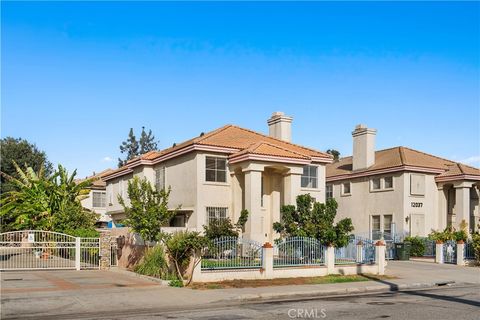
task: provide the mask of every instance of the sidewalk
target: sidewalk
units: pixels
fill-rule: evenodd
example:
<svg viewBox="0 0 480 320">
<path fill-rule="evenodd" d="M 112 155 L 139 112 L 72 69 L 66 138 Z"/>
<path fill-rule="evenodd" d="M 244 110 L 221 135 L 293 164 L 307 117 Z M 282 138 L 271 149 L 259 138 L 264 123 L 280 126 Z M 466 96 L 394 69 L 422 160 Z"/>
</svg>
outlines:
<svg viewBox="0 0 480 320">
<path fill-rule="evenodd" d="M 109 287 L 94 289 L 80 288 L 73 290 L 30 291 L 2 293 L 2 318 L 8 318 L 45 317 L 53 315 L 66 315 L 83 314 L 88 315 L 90 311 L 103 312 L 107 315 L 124 314 L 140 314 L 148 309 L 162 311 L 209 308 L 262 300 L 291 299 L 336 295 L 352 294 L 431 287 L 441 284 L 454 282 L 454 285 L 474 284 L 480 285 L 480 268 L 466 267 L 458 267 L 454 265 L 436 265 L 429 263 L 405 261 L 389 261 L 387 268 L 387 275 L 398 277 L 397 279 L 333 284 L 307 285 L 230 289 L 194 290 L 186 288 L 175 288 L 162 286 L 152 281 L 151 285 L 141 283 L 138 277 L 130 276 L 137 285 L 129 287 Z M 124 273 L 110 271 L 111 277 L 116 278 L 127 277 Z"/>
</svg>

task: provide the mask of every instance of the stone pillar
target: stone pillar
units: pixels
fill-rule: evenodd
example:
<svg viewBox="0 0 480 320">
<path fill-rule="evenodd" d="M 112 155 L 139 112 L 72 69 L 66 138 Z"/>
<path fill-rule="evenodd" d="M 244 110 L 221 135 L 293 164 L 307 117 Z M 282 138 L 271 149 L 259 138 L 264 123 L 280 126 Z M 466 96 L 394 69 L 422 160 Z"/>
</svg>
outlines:
<svg viewBox="0 0 480 320">
<path fill-rule="evenodd" d="M 467 230 L 465 231 L 469 232 L 470 214 L 470 190 L 472 183 L 463 182 L 463 183 L 454 186 L 455 190 L 455 209 L 454 207 L 456 218 L 456 226 L 457 230 L 460 230 L 460 224 L 465 220 Z"/>
<path fill-rule="evenodd" d="M 327 267 L 327 274 L 334 274 L 335 262 L 335 248 L 331 245 L 326 247 L 325 256 L 325 263 Z"/>
<path fill-rule="evenodd" d="M 296 205 L 296 197 L 300 194 L 301 186 L 301 176 L 303 172 L 303 167 L 291 167 L 289 172 L 284 176 L 284 186 L 283 190 L 284 202 L 285 205 Z"/>
<path fill-rule="evenodd" d="M 435 262 L 439 264 L 440 264 L 444 263 L 443 258 L 443 242 L 441 241 L 436 241 L 436 251 Z"/>
<path fill-rule="evenodd" d="M 456 264 L 459 265 L 463 266 L 465 265 L 465 261 L 464 256 L 465 245 L 464 241 L 461 240 L 457 242 L 456 253 Z"/>
<path fill-rule="evenodd" d="M 111 247 L 112 237 L 110 232 L 100 232 L 99 246 L 100 266 L 100 270 L 107 270 L 110 268 L 111 264 Z"/>
<path fill-rule="evenodd" d="M 384 242 L 380 240 L 376 242 L 375 247 L 375 262 L 378 267 L 378 274 L 380 275 L 384 275 L 385 273 L 386 261 L 385 256 L 385 252 L 386 248 Z"/>
<path fill-rule="evenodd" d="M 265 242 L 265 218 L 261 209 L 261 184 L 262 170 L 248 168 L 244 169 L 245 181 L 245 209 L 249 211 L 249 216 L 246 225 L 245 235 L 248 239 L 263 243 Z"/>
<path fill-rule="evenodd" d="M 262 268 L 265 280 L 266 279 L 272 279 L 274 278 L 273 271 L 273 246 L 268 242 L 267 242 L 263 245 L 262 250 Z"/>
<path fill-rule="evenodd" d="M 361 241 L 359 241 L 356 246 L 356 261 L 359 265 L 360 264 L 363 262 L 363 242 Z"/>
</svg>

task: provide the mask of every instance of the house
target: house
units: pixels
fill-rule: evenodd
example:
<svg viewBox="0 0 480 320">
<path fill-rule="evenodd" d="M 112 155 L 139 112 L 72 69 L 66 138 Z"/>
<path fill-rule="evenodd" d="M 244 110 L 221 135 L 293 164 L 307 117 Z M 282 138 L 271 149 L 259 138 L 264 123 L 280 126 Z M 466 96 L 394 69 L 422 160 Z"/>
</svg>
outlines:
<svg viewBox="0 0 480 320">
<path fill-rule="evenodd" d="M 105 175 L 102 179 L 106 182 L 107 202 L 107 212 L 115 222 L 125 217 L 122 206 L 118 202 L 117 196 L 121 195 L 125 200 L 129 180 L 136 176 L 147 179 L 159 189 L 171 187 L 169 205 L 172 209 L 182 206 L 176 216 L 165 230 L 173 230 L 177 228 L 202 231 L 204 226 L 214 219 L 230 218 L 233 222 L 237 221 L 243 209 L 247 209 L 249 213 L 244 236 L 261 243 L 272 240 L 277 237 L 272 228 L 273 223 L 280 220 L 280 209 L 283 204 L 295 204 L 297 194 L 309 193 L 318 201 L 323 202 L 325 198 L 325 165 L 333 160 L 329 154 L 291 143 L 291 128 L 292 118 L 276 111 L 268 121 L 269 136 L 233 125 L 227 125 L 161 151 L 152 151 L 130 161 L 124 166 Z"/>
<path fill-rule="evenodd" d="M 86 179 L 92 179 L 93 181 L 92 185 L 89 187 L 90 191 L 87 198 L 81 200 L 81 205 L 85 208 L 99 214 L 99 218 L 96 224 L 100 227 L 106 227 L 111 220 L 110 216 L 106 214 L 106 183 L 102 178 L 113 170 L 111 169 L 107 169 L 97 174 L 94 174 Z"/>
<path fill-rule="evenodd" d="M 461 221 L 465 221 L 470 232 L 476 230 L 480 219 L 479 204 L 480 170 L 469 166 L 405 147 L 401 146 L 383 150 L 375 151 L 376 130 L 359 124 L 352 133 L 353 139 L 353 155 L 327 165 L 326 176 L 327 199 L 333 197 L 338 201 L 338 218 L 351 217 L 355 228 L 355 233 L 367 235 L 376 239 L 385 233 L 387 237 L 394 233 L 416 236 L 426 236 L 432 229 L 439 230 L 451 225 L 459 229 Z"/>
</svg>

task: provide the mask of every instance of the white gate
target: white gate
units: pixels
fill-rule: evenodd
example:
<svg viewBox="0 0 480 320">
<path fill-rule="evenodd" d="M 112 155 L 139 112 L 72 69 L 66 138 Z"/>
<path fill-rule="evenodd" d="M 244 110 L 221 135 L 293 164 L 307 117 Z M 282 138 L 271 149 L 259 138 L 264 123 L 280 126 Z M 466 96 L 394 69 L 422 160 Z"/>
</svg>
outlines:
<svg viewBox="0 0 480 320">
<path fill-rule="evenodd" d="M 0 234 L 0 270 L 26 270 L 59 269 L 99 269 L 99 251 L 100 247 L 98 238 L 79 238 L 64 234 L 49 231 L 27 230 L 8 232 Z"/>
</svg>

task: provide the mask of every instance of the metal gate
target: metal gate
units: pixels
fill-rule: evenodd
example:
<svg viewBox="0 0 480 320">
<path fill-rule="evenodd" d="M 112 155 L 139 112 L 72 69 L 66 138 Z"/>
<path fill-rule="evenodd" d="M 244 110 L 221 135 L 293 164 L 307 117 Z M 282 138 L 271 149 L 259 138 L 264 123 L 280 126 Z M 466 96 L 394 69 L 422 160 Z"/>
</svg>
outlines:
<svg viewBox="0 0 480 320">
<path fill-rule="evenodd" d="M 443 243 L 443 262 L 446 263 L 456 264 L 457 254 L 456 246 L 456 241 L 449 240 Z"/>
<path fill-rule="evenodd" d="M 55 232 L 32 230 L 25 230 L 21 231 L 8 232 L 0 234 L 0 270 L 33 270 L 56 269 L 99 269 L 99 254 L 100 244 L 98 238 L 80 238 Z"/>
</svg>

